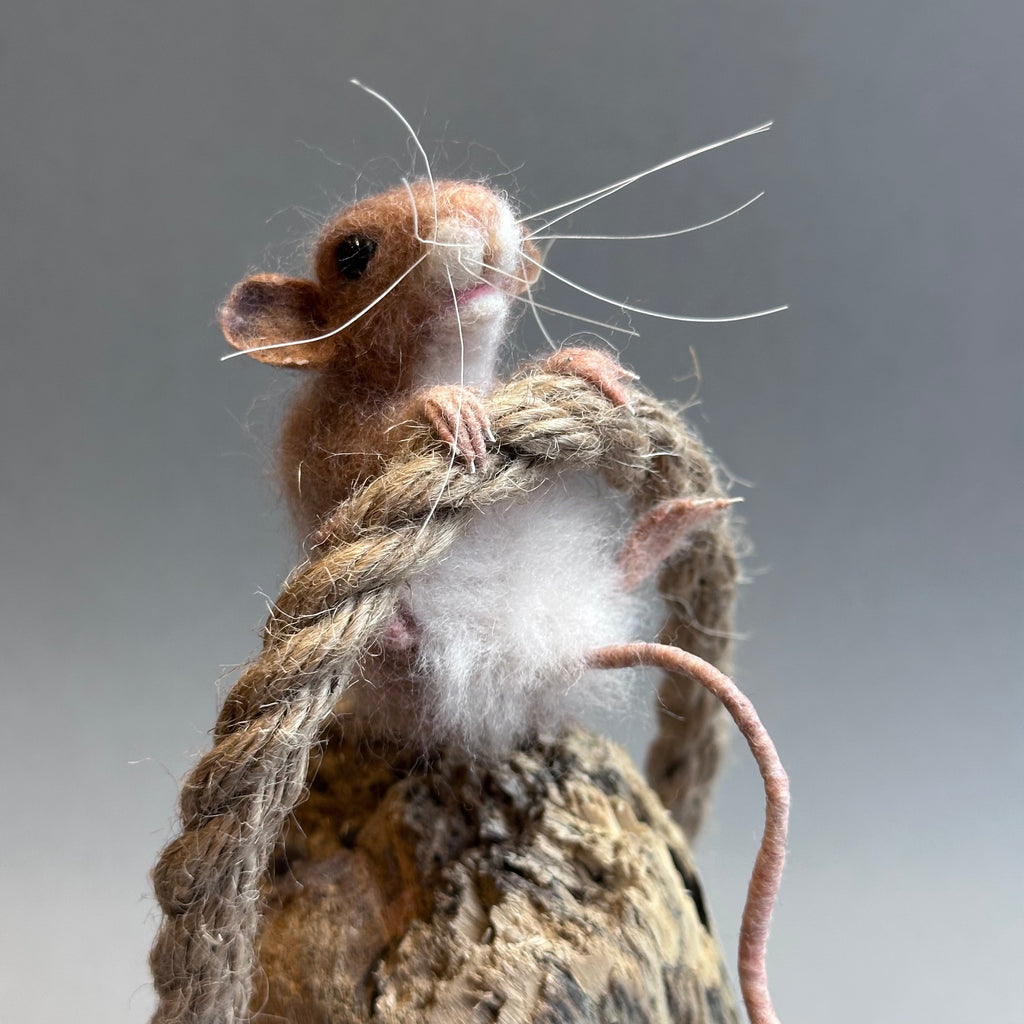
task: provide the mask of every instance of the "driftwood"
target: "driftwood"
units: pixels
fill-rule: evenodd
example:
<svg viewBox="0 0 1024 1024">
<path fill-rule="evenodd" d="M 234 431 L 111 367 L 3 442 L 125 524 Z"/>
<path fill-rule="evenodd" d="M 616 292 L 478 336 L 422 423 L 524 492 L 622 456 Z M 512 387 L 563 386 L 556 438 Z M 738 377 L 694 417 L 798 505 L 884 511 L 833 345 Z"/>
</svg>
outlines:
<svg viewBox="0 0 1024 1024">
<path fill-rule="evenodd" d="M 279 847 L 268 895 L 254 1007 L 262 1024 L 282 1019 L 296 1024 L 486 1024 L 722 1024 L 738 1018 L 684 834 L 618 746 L 579 730 L 529 746 L 496 766 L 474 765 L 451 755 L 425 757 L 363 742 L 335 728 L 312 775 L 309 794 Z"/>
</svg>

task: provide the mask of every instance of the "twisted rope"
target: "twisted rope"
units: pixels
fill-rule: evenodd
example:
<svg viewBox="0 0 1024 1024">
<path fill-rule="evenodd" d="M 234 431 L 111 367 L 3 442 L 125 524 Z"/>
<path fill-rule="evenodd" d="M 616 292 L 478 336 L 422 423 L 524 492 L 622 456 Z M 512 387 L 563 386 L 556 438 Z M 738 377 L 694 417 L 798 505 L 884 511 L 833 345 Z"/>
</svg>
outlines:
<svg viewBox="0 0 1024 1024">
<path fill-rule="evenodd" d="M 615 407 L 579 378 L 536 372 L 519 376 L 490 395 L 486 404 L 500 448 L 475 475 L 451 470 L 449 450 L 423 429 L 415 433 L 383 474 L 347 501 L 335 517 L 324 555 L 299 567 L 288 579 L 265 628 L 263 650 L 230 691 L 216 723 L 213 748 L 201 758 L 184 783 L 180 804 L 181 832 L 163 851 L 153 872 L 154 889 L 164 916 L 149 959 L 159 1000 L 153 1024 L 230 1024 L 248 1019 L 260 916 L 261 885 L 279 833 L 304 792 L 311 752 L 364 659 L 391 620 L 402 584 L 443 558 L 478 508 L 526 496 L 562 465 L 601 471 L 611 486 L 631 495 L 638 513 L 669 496 L 720 496 L 707 455 L 673 410 L 638 392 L 630 409 Z M 698 684 L 675 680 L 662 686 L 662 732 L 651 750 L 655 789 L 671 804 L 691 815 L 704 806 L 722 742 L 719 707 Z M 669 564 L 659 582 L 671 610 L 663 639 L 694 640 L 705 658 L 708 638 L 716 662 L 724 653 L 734 567 L 727 523 L 722 522 L 697 537 L 692 553 Z M 690 744 L 689 756 L 667 752 L 678 742 Z"/>
</svg>

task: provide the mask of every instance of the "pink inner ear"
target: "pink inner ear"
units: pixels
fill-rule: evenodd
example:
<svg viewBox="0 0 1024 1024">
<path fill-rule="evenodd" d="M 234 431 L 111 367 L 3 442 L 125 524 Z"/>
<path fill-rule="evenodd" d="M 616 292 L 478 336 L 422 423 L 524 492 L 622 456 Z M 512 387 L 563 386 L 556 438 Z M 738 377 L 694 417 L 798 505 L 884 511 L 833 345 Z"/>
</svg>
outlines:
<svg viewBox="0 0 1024 1024">
<path fill-rule="evenodd" d="M 219 311 L 219 321 L 225 337 L 229 344 L 259 360 L 274 365 L 294 367 L 321 367 L 332 358 L 336 348 L 331 339 L 301 344 L 305 339 L 316 337 L 324 332 L 321 310 L 322 296 L 319 286 L 312 281 L 275 274 L 262 274 L 246 279 L 235 286 L 226 302 Z"/>
<path fill-rule="evenodd" d="M 704 499 L 682 498 L 665 501 L 654 507 L 631 531 L 619 556 L 619 564 L 622 571 L 622 587 L 627 593 L 632 591 L 684 545 L 690 533 L 712 519 L 734 502 L 730 499 Z"/>
</svg>

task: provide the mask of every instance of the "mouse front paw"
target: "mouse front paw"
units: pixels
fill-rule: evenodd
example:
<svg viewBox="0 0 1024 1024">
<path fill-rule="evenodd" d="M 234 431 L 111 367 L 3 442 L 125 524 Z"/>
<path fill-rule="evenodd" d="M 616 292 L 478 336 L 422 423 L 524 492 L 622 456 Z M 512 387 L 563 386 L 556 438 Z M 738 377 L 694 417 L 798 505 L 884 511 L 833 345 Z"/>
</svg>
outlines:
<svg viewBox="0 0 1024 1024">
<path fill-rule="evenodd" d="M 421 393 L 414 402 L 413 416 L 428 422 L 439 438 L 451 445 L 456 459 L 469 467 L 471 472 L 475 472 L 478 460 L 481 465 L 487 454 L 486 442 L 494 440 L 488 415 L 478 395 L 473 390 L 456 385 L 438 385 Z"/>
<path fill-rule="evenodd" d="M 577 376 L 587 381 L 617 406 L 629 406 L 629 394 L 619 381 L 636 380 L 636 375 L 625 369 L 611 356 L 599 350 L 587 348 L 565 348 L 555 353 L 542 364 L 543 368 L 551 372 Z"/>
</svg>

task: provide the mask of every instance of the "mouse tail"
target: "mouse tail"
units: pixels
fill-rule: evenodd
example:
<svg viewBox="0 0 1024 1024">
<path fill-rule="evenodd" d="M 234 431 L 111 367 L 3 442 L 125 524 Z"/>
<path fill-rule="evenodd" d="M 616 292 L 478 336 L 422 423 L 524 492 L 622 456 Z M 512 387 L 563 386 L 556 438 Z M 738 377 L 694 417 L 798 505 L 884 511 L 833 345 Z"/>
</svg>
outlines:
<svg viewBox="0 0 1024 1024">
<path fill-rule="evenodd" d="M 757 763 L 764 782 L 765 796 L 765 827 L 748 888 L 739 939 L 738 968 L 741 991 L 751 1024 L 779 1024 L 768 990 L 766 963 L 766 950 L 771 918 L 780 885 L 785 857 L 790 799 L 788 778 L 772 740 L 752 704 L 731 679 L 708 662 L 684 650 L 664 644 L 637 642 L 603 647 L 592 653 L 588 660 L 592 667 L 604 669 L 643 666 L 683 674 L 701 685 L 722 703 L 745 738 Z"/>
</svg>

